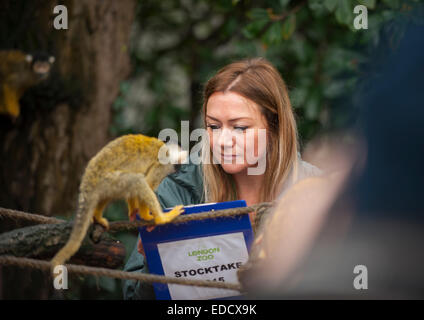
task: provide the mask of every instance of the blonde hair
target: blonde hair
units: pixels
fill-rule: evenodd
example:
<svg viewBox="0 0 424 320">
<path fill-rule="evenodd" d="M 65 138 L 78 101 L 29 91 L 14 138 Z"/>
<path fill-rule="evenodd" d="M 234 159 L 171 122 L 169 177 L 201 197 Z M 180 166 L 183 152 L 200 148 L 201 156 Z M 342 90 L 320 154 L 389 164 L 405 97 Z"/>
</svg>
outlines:
<svg viewBox="0 0 424 320">
<path fill-rule="evenodd" d="M 291 171 L 297 172 L 297 158 L 298 144 L 296 123 L 285 83 L 277 70 L 265 58 L 253 58 L 231 63 L 220 70 L 205 85 L 203 95 L 203 111 L 204 123 L 206 127 L 206 114 L 209 97 L 216 92 L 234 92 L 256 103 L 259 107 L 267 122 L 267 134 L 266 169 L 264 173 L 264 182 L 260 191 L 259 202 L 272 201 L 278 194 Z M 206 202 L 219 202 L 235 200 L 237 196 L 235 192 L 233 179 L 230 174 L 226 173 L 219 164 L 215 164 L 210 161 L 202 164 L 204 188 L 204 195 Z M 210 145 L 204 142 L 202 152 L 203 159 L 210 157 Z"/>
</svg>

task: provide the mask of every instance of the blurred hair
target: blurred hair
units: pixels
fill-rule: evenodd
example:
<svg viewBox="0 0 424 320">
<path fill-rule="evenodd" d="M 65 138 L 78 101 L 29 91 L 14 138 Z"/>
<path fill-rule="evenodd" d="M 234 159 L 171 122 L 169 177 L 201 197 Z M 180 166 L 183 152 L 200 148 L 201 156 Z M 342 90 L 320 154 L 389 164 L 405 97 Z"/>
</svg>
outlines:
<svg viewBox="0 0 424 320">
<path fill-rule="evenodd" d="M 231 92 L 236 93 L 256 103 L 267 122 L 267 141 L 265 178 L 260 195 L 259 201 L 269 201 L 275 198 L 293 168 L 295 178 L 297 174 L 297 157 L 298 145 L 296 124 L 286 86 L 278 71 L 266 60 L 262 58 L 253 58 L 231 63 L 220 70 L 205 85 L 203 97 L 203 114 L 205 127 L 205 119 L 208 101 L 211 95 L 217 92 Z M 235 193 L 231 175 L 227 174 L 220 165 L 204 161 L 202 166 L 206 201 L 218 202 L 235 200 Z M 207 141 L 203 146 L 202 152 L 203 158 L 210 157 L 210 146 Z"/>
</svg>

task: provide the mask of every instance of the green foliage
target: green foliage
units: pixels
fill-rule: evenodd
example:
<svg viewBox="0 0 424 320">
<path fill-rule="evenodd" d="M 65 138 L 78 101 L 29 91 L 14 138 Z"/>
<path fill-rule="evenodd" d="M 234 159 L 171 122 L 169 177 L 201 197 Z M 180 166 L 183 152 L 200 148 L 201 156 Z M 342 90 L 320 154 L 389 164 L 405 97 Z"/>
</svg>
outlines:
<svg viewBox="0 0 424 320">
<path fill-rule="evenodd" d="M 294 14 L 290 14 L 286 20 L 284 21 L 282 29 L 282 37 L 285 41 L 286 40 L 290 39 L 291 36 L 295 30 L 296 24 L 296 17 Z"/>
<path fill-rule="evenodd" d="M 179 129 L 181 120 L 190 120 L 193 129 L 197 127 L 202 103 L 202 86 L 214 72 L 226 64 L 237 59 L 259 56 L 267 58 L 279 69 L 289 88 L 289 92 L 298 120 L 300 136 L 305 142 L 321 131 L 336 129 L 347 124 L 354 119 L 355 109 L 351 96 L 361 84 L 357 80 L 366 71 L 370 53 L 383 42 L 390 43 L 393 50 L 401 38 L 407 23 L 423 23 L 422 1 L 376 0 L 301 0 L 219 1 L 202 0 L 198 1 L 147 0 L 139 2 L 137 13 L 137 27 L 133 37 L 132 54 L 134 69 L 133 77 L 122 85 L 120 95 L 114 104 L 114 122 L 110 131 L 116 135 L 128 132 L 141 132 L 156 136 L 161 129 L 167 127 Z M 354 30 L 353 23 L 355 16 L 353 10 L 356 5 L 365 5 L 368 9 L 368 30 Z M 143 86 L 137 83 L 140 78 L 144 79 Z M 141 96 L 134 99 L 135 92 Z"/>
</svg>

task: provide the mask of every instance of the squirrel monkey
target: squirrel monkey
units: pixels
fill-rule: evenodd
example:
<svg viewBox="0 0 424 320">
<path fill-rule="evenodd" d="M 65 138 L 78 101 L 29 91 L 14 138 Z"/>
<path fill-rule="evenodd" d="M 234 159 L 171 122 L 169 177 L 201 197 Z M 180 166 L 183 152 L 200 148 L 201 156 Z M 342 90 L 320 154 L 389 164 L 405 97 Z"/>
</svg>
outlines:
<svg viewBox="0 0 424 320">
<path fill-rule="evenodd" d="M 49 74 L 55 59 L 54 57 L 43 53 L 33 54 L 26 54 L 18 50 L 2 50 L 0 53 L 0 114 L 8 114 L 12 119 L 16 119 L 19 116 L 20 112 L 19 100 L 28 88 L 37 84 L 47 78 Z"/>
<path fill-rule="evenodd" d="M 163 213 L 154 191 L 167 175 L 175 171 L 175 164 L 180 164 L 185 162 L 187 158 L 187 151 L 182 151 L 178 145 L 167 145 L 158 139 L 139 134 L 135 135 L 126 135 L 116 139 L 109 143 L 90 160 L 85 170 L 80 187 L 78 208 L 70 238 L 66 244 L 55 256 L 51 262 L 53 271 L 55 266 L 64 264 L 79 248 L 91 223 L 95 221 L 108 228 L 108 221 L 101 215 L 110 201 L 121 199 L 126 199 L 128 206 L 128 213 L 129 217 L 133 216 L 137 209 L 141 217 L 145 220 L 153 220 L 157 224 L 164 224 L 172 220 L 183 212 L 183 206 L 176 206 L 169 212 Z"/>
</svg>

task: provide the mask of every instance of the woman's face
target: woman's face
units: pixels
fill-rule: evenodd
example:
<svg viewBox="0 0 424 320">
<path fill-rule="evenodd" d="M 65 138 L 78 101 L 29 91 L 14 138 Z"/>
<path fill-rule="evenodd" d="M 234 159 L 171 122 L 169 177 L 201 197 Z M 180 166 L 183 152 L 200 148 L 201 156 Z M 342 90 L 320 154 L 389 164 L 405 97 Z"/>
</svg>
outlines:
<svg viewBox="0 0 424 320">
<path fill-rule="evenodd" d="M 215 163 L 220 163 L 224 171 L 229 174 L 235 174 L 240 173 L 257 164 L 259 159 L 265 156 L 266 150 L 266 121 L 260 110 L 259 106 L 254 102 L 234 92 L 214 92 L 209 98 L 206 108 L 206 123 L 210 141 L 211 149 Z"/>
</svg>

